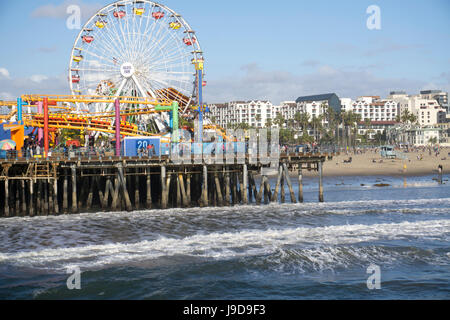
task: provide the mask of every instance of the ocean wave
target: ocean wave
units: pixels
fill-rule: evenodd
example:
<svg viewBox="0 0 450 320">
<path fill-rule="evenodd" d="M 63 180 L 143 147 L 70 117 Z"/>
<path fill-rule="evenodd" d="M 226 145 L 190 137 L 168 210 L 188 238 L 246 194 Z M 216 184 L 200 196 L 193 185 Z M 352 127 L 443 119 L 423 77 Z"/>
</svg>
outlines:
<svg viewBox="0 0 450 320">
<path fill-rule="evenodd" d="M 321 245 L 326 246 L 333 246 L 350 245 L 377 241 L 410 240 L 419 239 L 423 241 L 427 239 L 444 243 L 449 241 L 450 235 L 450 220 L 441 219 L 416 222 L 410 222 L 364 225 L 347 225 L 307 228 L 303 227 L 277 230 L 273 229 L 265 230 L 251 230 L 232 233 L 214 233 L 190 236 L 181 239 L 161 238 L 151 241 L 146 240 L 135 243 L 112 243 L 108 244 L 79 246 L 70 248 L 57 248 L 9 253 L 0 253 L 0 263 L 47 269 L 62 269 L 74 264 L 84 268 L 93 268 L 102 267 L 106 265 L 127 263 L 133 261 L 141 261 L 163 257 L 184 255 L 202 258 L 223 259 L 270 254 L 288 246 L 304 247 Z"/>
<path fill-rule="evenodd" d="M 176 208 L 164 210 L 143 210 L 124 213 L 125 212 L 110 212 L 84 213 L 73 215 L 45 216 L 27 217 L 14 217 L 0 220 L 0 228 L 12 225 L 27 223 L 49 223 L 54 222 L 59 223 L 63 222 L 74 223 L 85 220 L 95 221 L 96 219 L 100 220 L 104 218 L 126 218 L 130 221 L 143 216 L 168 219 L 181 216 L 186 217 L 212 215 L 221 215 L 236 212 L 247 214 L 266 212 L 272 212 L 279 214 L 284 212 L 289 213 L 297 211 L 306 212 L 339 209 L 348 210 L 348 212 L 352 212 L 354 208 L 358 209 L 367 208 L 373 211 L 375 207 L 380 210 L 400 210 L 404 207 L 422 207 L 433 204 L 434 208 L 423 208 L 425 209 L 450 210 L 450 198 L 443 198 L 441 199 L 424 199 L 402 200 L 371 200 L 349 201 L 330 202 L 320 203 L 287 203 L 283 204 L 275 203 L 263 206 L 247 205 L 240 205 L 229 207 L 201 208 Z"/>
<path fill-rule="evenodd" d="M 405 246 L 396 247 L 371 245 L 367 246 L 346 245 L 340 246 L 321 246 L 309 248 L 291 249 L 281 248 L 261 259 L 247 259 L 246 264 L 250 269 L 254 268 L 272 270 L 285 274 L 316 272 L 329 271 L 335 271 L 338 269 L 343 269 L 359 267 L 364 268 L 371 264 L 382 265 L 385 270 L 393 267 L 399 264 L 411 264 L 409 265 L 426 264 L 448 266 L 450 262 L 448 254 L 440 252 L 436 250 Z"/>
</svg>

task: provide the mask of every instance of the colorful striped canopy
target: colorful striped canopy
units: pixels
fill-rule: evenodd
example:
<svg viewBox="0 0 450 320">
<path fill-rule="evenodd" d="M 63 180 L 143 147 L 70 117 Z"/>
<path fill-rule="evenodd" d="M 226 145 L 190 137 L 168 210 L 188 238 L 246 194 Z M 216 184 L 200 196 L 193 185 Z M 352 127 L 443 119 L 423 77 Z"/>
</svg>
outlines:
<svg viewBox="0 0 450 320">
<path fill-rule="evenodd" d="M 0 141 L 0 150 L 14 150 L 16 146 L 16 142 L 10 139 L 8 139 Z"/>
</svg>

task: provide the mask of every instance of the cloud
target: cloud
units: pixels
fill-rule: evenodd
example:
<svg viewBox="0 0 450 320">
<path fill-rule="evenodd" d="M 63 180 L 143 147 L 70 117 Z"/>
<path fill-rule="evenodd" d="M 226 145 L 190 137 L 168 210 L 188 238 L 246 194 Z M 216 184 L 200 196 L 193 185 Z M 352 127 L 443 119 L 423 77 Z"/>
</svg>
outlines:
<svg viewBox="0 0 450 320">
<path fill-rule="evenodd" d="M 205 89 L 205 96 L 208 103 L 216 103 L 237 100 L 267 99 L 276 104 L 288 100 L 294 100 L 300 96 L 334 92 L 340 97 L 347 97 L 356 98 L 363 95 L 374 95 L 387 96 L 391 90 L 404 90 L 411 93 L 418 93 L 420 89 L 427 85 L 427 81 L 402 78 L 385 78 L 377 76 L 368 68 L 362 70 L 357 68 L 350 69 L 340 68 L 334 68 L 326 65 L 317 67 L 314 71 L 306 74 L 299 75 L 284 71 L 271 70 L 264 70 L 254 64 L 242 66 L 240 74 L 219 79 L 208 79 L 208 85 Z M 449 88 L 449 80 L 442 80 L 439 84 L 439 88 Z M 442 75 L 440 79 L 445 79 L 446 75 Z"/>
<path fill-rule="evenodd" d="M 364 52 L 363 55 L 367 57 L 377 56 L 377 55 L 395 52 L 402 51 L 417 49 L 423 48 L 425 46 L 421 44 L 401 44 L 389 43 L 385 43 L 380 46 L 370 49 Z"/>
<path fill-rule="evenodd" d="M 87 19 L 92 16 L 100 9 L 103 7 L 101 4 L 95 3 L 84 3 L 80 0 L 65 0 L 62 4 L 58 5 L 50 4 L 39 7 L 34 10 L 31 14 L 32 17 L 37 18 L 43 18 L 64 19 L 69 17 L 69 14 L 67 12 L 67 8 L 72 5 L 76 5 L 80 7 L 81 13 L 83 19 Z"/>
<path fill-rule="evenodd" d="M 0 68 L 0 78 L 9 78 L 10 76 L 10 75 L 9 71 L 5 68 Z"/>
<path fill-rule="evenodd" d="M 8 79 L 0 77 L 0 86 L 1 90 L 0 95 L 0 100 L 13 100 L 23 94 L 70 94 L 69 83 L 68 84 L 67 74 L 63 74 L 56 76 L 34 75 L 29 77 L 11 78 Z"/>
<path fill-rule="evenodd" d="M 338 71 L 332 67 L 327 65 L 322 65 L 324 66 L 320 66 L 318 69 L 319 74 L 326 76 L 335 75 Z"/>
<path fill-rule="evenodd" d="M 15 97 L 11 94 L 7 92 L 0 92 L 0 100 L 11 101 L 15 99 Z"/>
<path fill-rule="evenodd" d="M 442 90 L 448 92 L 450 92 L 450 72 L 442 72 L 442 73 L 435 77 L 429 82 L 428 82 L 420 89 L 423 90 Z"/>
<path fill-rule="evenodd" d="M 43 81 L 48 80 L 49 77 L 44 75 L 34 75 L 30 77 L 30 80 L 34 82 L 41 83 Z"/>
<path fill-rule="evenodd" d="M 37 49 L 39 50 L 37 51 L 44 53 L 52 53 L 57 51 L 57 48 L 55 47 L 42 47 Z"/>
<path fill-rule="evenodd" d="M 316 67 L 316 66 L 320 65 L 320 62 L 316 60 L 312 59 L 308 59 L 310 60 L 306 60 L 301 63 L 301 66 L 310 67 Z"/>
</svg>

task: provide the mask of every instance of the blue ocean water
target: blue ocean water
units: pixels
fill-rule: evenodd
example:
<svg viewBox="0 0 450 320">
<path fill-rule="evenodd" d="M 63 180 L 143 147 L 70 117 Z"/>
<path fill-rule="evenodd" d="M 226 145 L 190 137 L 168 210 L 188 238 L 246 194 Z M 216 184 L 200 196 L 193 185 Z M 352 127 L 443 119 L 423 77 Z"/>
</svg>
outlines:
<svg viewBox="0 0 450 320">
<path fill-rule="evenodd" d="M 445 176 L 443 185 L 439 185 L 431 176 L 402 178 L 378 177 L 324 177 L 325 203 L 318 203 L 318 183 L 316 178 L 304 178 L 305 204 L 279 204 L 210 208 L 202 208 L 102 213 L 27 218 L 17 217 L 0 220 L 0 299 L 450 299 L 450 184 Z M 66 283 L 71 274 L 66 272 L 74 266 L 80 269 L 81 290 L 69 290 Z M 367 285 L 369 265 L 379 266 L 380 289 L 370 290 Z M 286 189 L 286 202 L 290 200 Z M 389 186 L 375 187 L 381 183 Z"/>
</svg>

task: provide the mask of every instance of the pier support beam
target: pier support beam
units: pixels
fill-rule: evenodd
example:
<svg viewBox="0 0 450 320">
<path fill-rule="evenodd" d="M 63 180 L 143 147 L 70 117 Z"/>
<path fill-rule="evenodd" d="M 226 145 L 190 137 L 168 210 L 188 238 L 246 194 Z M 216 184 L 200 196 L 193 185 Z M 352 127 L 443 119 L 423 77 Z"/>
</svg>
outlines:
<svg viewBox="0 0 450 320">
<path fill-rule="evenodd" d="M 289 189 L 290 195 L 291 203 L 296 203 L 296 199 L 295 195 L 290 178 L 289 173 L 289 171 L 285 163 L 283 163 L 284 175 L 285 178 Z"/>
<path fill-rule="evenodd" d="M 166 168 L 165 166 L 161 166 L 161 208 L 163 209 L 167 209 L 166 188 L 167 188 L 166 173 Z"/>
<path fill-rule="evenodd" d="M 30 179 L 29 182 L 29 211 L 30 217 L 33 217 L 34 215 L 34 193 L 33 186 L 34 188 L 34 183 L 33 179 Z"/>
<path fill-rule="evenodd" d="M 238 203 L 237 186 L 236 175 L 233 171 L 231 174 L 231 181 L 232 199 L 232 204 L 235 205 Z"/>
<path fill-rule="evenodd" d="M 231 204 L 231 196 L 230 179 L 230 174 L 227 168 L 225 167 L 226 172 L 225 173 L 225 202 L 227 206 L 230 206 Z"/>
<path fill-rule="evenodd" d="M 26 187 L 25 180 L 21 180 L 21 205 L 22 203 L 21 210 L 21 216 L 25 216 L 26 214 L 26 202 L 25 189 Z"/>
<path fill-rule="evenodd" d="M 280 164 L 278 172 L 277 181 L 274 192 L 272 195 L 271 201 L 274 202 L 278 201 L 279 188 L 280 186 L 281 180 L 283 173 L 283 168 Z"/>
<path fill-rule="evenodd" d="M 250 187 L 252 191 L 253 196 L 256 202 L 257 197 L 258 193 L 257 191 L 256 184 L 253 172 L 249 172 L 249 179 Z"/>
<path fill-rule="evenodd" d="M 102 190 L 101 177 L 97 176 L 96 178 L 95 176 L 95 180 L 98 192 L 100 207 L 101 205 L 102 210 L 106 210 L 107 208 L 107 203 L 105 203 L 103 192 Z"/>
<path fill-rule="evenodd" d="M 53 181 L 53 188 L 54 206 L 54 214 L 59 214 L 58 194 L 58 182 L 56 178 Z"/>
<path fill-rule="evenodd" d="M 151 176 L 149 172 L 149 168 L 144 169 L 146 170 L 146 207 L 147 209 L 151 209 L 152 208 L 152 204 L 151 187 Z"/>
<path fill-rule="evenodd" d="M 180 178 L 179 174 L 176 174 L 176 205 L 178 208 L 181 207 L 182 202 L 181 187 Z"/>
<path fill-rule="evenodd" d="M 205 165 L 203 165 L 203 182 L 201 206 L 207 207 L 208 205 L 208 173 L 207 166 Z"/>
<path fill-rule="evenodd" d="M 43 214 L 42 205 L 42 195 L 41 182 L 40 180 L 36 180 L 36 196 L 37 194 L 36 201 L 36 213 L 38 216 Z"/>
<path fill-rule="evenodd" d="M 303 195 L 303 178 L 302 169 L 302 165 L 300 162 L 298 170 L 298 199 L 299 203 L 303 203 L 304 200 Z"/>
<path fill-rule="evenodd" d="M 218 206 L 223 206 L 223 200 L 222 191 L 219 179 L 217 172 L 214 174 L 214 175 L 216 191 L 217 195 L 217 202 Z M 215 170 L 217 171 L 217 169 Z"/>
<path fill-rule="evenodd" d="M 259 205 L 260 205 L 262 200 L 263 194 L 263 193 L 265 190 L 265 175 L 261 176 L 261 179 L 259 191 L 256 198 L 256 204 Z"/>
<path fill-rule="evenodd" d="M 186 201 L 189 208 L 191 205 L 191 174 L 188 173 L 186 179 Z"/>
<path fill-rule="evenodd" d="M 119 183 L 122 187 L 122 194 L 125 201 L 126 209 L 128 211 L 132 211 L 132 207 L 126 184 L 126 181 L 124 176 L 123 165 L 122 163 L 119 163 L 117 166 L 118 169 Z"/>
<path fill-rule="evenodd" d="M 63 183 L 63 211 L 65 214 L 68 213 L 68 178 L 66 174 L 64 174 Z"/>
<path fill-rule="evenodd" d="M 16 180 L 14 184 L 15 192 L 15 214 L 16 216 L 20 216 L 21 207 L 20 204 L 20 190 L 19 185 L 20 181 L 18 180 Z"/>
<path fill-rule="evenodd" d="M 324 202 L 323 185 L 323 163 L 320 161 L 319 163 L 318 161 L 319 179 L 319 202 Z"/>
<path fill-rule="evenodd" d="M 77 193 L 77 184 L 76 173 L 76 169 L 75 165 L 72 165 L 71 167 L 72 185 L 72 213 L 76 213 L 78 212 Z"/>
<path fill-rule="evenodd" d="M 50 179 L 48 179 L 47 182 L 48 195 L 49 211 L 48 213 L 49 215 L 54 214 L 54 210 L 53 193 L 53 184 L 50 183 Z"/>
<path fill-rule="evenodd" d="M 90 180 L 89 186 L 88 197 L 86 203 L 86 207 L 89 211 L 92 207 L 93 195 L 94 181 L 95 177 L 87 177 L 84 179 Z"/>
<path fill-rule="evenodd" d="M 5 200 L 4 214 L 7 218 L 8 217 L 10 216 L 9 199 L 9 182 L 7 177 L 5 180 L 4 186 L 5 188 L 5 196 L 4 200 Z"/>
<path fill-rule="evenodd" d="M 120 187 L 118 175 L 117 174 L 114 178 L 114 192 L 111 192 L 112 196 L 112 209 L 116 211 L 118 210 L 119 206 L 119 191 Z"/>
<path fill-rule="evenodd" d="M 112 196 L 114 192 L 111 185 L 111 181 L 110 176 L 107 176 L 106 179 L 105 188 L 104 197 L 103 201 L 105 205 L 105 207 L 108 207 L 109 201 L 109 197 L 111 193 L 111 197 Z M 111 192 L 109 191 L 112 190 Z"/>
<path fill-rule="evenodd" d="M 242 172 L 243 180 L 243 186 L 242 192 L 243 196 L 242 201 L 244 205 L 247 205 L 248 203 L 248 195 L 247 191 L 248 187 L 248 171 L 247 166 L 245 163 L 243 166 L 243 174 Z"/>
<path fill-rule="evenodd" d="M 244 198 L 246 191 L 244 187 L 242 174 L 239 171 L 237 174 L 239 183 L 240 195 L 240 200 L 239 202 L 243 204 L 244 200 Z"/>
<path fill-rule="evenodd" d="M 44 180 L 42 181 L 43 193 L 43 201 L 44 201 L 43 205 L 44 211 L 44 215 L 49 215 L 49 205 L 48 188 L 48 180 Z"/>
<path fill-rule="evenodd" d="M 135 203 L 135 209 L 138 210 L 140 209 L 140 194 L 139 190 L 140 184 L 140 179 L 138 175 L 137 174 L 134 178 L 135 182 L 134 187 L 135 195 L 134 193 Z"/>
<path fill-rule="evenodd" d="M 183 207 L 188 207 L 189 205 L 189 204 L 185 187 L 183 174 L 181 172 L 178 177 L 179 181 L 179 185 L 181 190 L 181 194 Z"/>
</svg>

